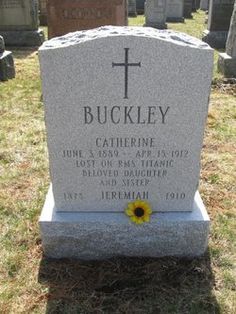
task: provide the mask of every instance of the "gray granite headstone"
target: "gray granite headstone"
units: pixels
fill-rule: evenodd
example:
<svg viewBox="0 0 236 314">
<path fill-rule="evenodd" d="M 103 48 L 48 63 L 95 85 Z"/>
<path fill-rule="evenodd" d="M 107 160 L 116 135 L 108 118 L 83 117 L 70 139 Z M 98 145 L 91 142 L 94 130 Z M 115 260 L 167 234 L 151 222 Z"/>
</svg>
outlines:
<svg viewBox="0 0 236 314">
<path fill-rule="evenodd" d="M 47 24 L 47 0 L 39 0 L 39 17 L 40 25 L 42 25 L 46 26 Z"/>
<path fill-rule="evenodd" d="M 208 43 L 212 47 L 218 49 L 225 48 L 230 22 L 231 17 L 235 0 L 210 0 L 209 4 L 208 23 L 208 29 L 204 31 L 202 40 Z"/>
<path fill-rule="evenodd" d="M 183 22 L 184 20 L 183 13 L 184 15 L 184 0 L 167 0 L 167 22 Z"/>
<path fill-rule="evenodd" d="M 128 0 L 128 15 L 131 17 L 136 17 L 137 15 L 136 4 L 136 0 Z"/>
<path fill-rule="evenodd" d="M 145 26 L 151 27 L 159 29 L 165 29 L 167 28 L 166 21 L 167 15 L 166 17 L 167 11 L 167 0 L 146 0 L 145 5 Z"/>
<path fill-rule="evenodd" d="M 192 0 L 192 12 L 196 12 L 197 8 L 196 10 L 196 0 Z"/>
<path fill-rule="evenodd" d="M 192 18 L 192 0 L 184 0 L 184 18 Z"/>
<path fill-rule="evenodd" d="M 167 0 L 167 6 L 166 13 L 167 19 L 166 17 L 167 22 L 183 22 L 184 20 L 184 16 L 183 18 L 184 12 L 184 0 Z"/>
<path fill-rule="evenodd" d="M 226 44 L 226 52 L 224 53 L 220 53 L 218 63 L 218 67 L 219 71 L 223 73 L 225 77 L 236 78 L 236 4 L 235 2 L 233 13 L 231 19 L 230 27 L 228 37 Z"/>
<path fill-rule="evenodd" d="M 0 81 L 6 81 L 15 77 L 15 70 L 13 57 L 12 52 L 8 51 L 5 50 L 5 45 L 4 40 L 2 36 L 0 36 Z"/>
<path fill-rule="evenodd" d="M 136 0 L 136 6 L 138 15 L 139 14 L 144 14 L 144 6 L 145 0 Z"/>
<path fill-rule="evenodd" d="M 4 40 L 2 36 L 0 36 L 0 53 L 2 53 L 5 49 L 5 44 Z"/>
<path fill-rule="evenodd" d="M 39 52 L 45 112 L 52 187 L 49 191 L 40 220 L 40 224 L 45 254 L 50 257 L 104 258 L 116 255 L 145 256 L 195 256 L 203 254 L 206 248 L 209 225 L 209 219 L 197 190 L 199 181 L 200 159 L 204 128 L 208 110 L 208 103 L 212 74 L 213 52 L 208 45 L 199 40 L 181 33 L 138 27 L 119 27 L 106 26 L 97 29 L 77 32 L 45 42 Z M 125 216 L 124 211 L 128 203 L 138 199 L 149 202 L 154 212 L 150 224 L 136 226 Z"/>
<path fill-rule="evenodd" d="M 209 0 L 201 0 L 200 5 L 200 9 L 206 11 L 209 9 Z"/>
<path fill-rule="evenodd" d="M 0 33 L 4 38 L 7 46 L 40 46 L 44 40 L 44 35 L 42 30 L 38 29 L 38 0 L 0 0 Z"/>
</svg>

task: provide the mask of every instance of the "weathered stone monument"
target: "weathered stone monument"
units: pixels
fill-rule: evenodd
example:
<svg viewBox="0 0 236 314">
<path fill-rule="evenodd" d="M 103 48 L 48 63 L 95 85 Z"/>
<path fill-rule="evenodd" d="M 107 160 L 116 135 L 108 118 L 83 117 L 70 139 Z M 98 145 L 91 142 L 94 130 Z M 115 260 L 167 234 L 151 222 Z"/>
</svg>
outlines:
<svg viewBox="0 0 236 314">
<path fill-rule="evenodd" d="M 184 20 L 184 16 L 183 18 L 184 12 L 184 0 L 167 0 L 167 11 L 166 13 L 167 17 L 167 21 L 170 22 L 183 22 Z"/>
<path fill-rule="evenodd" d="M 219 54 L 218 67 L 219 71 L 223 73 L 225 77 L 236 78 L 236 4 L 235 2 L 233 13 L 231 19 L 230 27 L 228 37 L 226 44 L 226 51 L 225 53 L 221 53 Z"/>
<path fill-rule="evenodd" d="M 46 26 L 47 24 L 47 0 L 39 0 L 39 15 L 40 25 L 42 25 Z"/>
<path fill-rule="evenodd" d="M 218 49 L 225 48 L 230 22 L 231 17 L 233 10 L 234 0 L 210 0 L 209 4 L 208 23 L 208 29 L 204 31 L 202 40 L 207 43 L 212 47 Z"/>
<path fill-rule="evenodd" d="M 192 18 L 192 0 L 184 0 L 184 18 Z"/>
<path fill-rule="evenodd" d="M 40 46 L 44 40 L 44 36 L 43 31 L 38 28 L 38 0 L 0 0 L 0 35 L 4 37 L 5 43 L 8 46 Z"/>
<path fill-rule="evenodd" d="M 145 0 L 136 0 L 136 6 L 138 15 L 139 14 L 144 14 L 144 6 Z"/>
<path fill-rule="evenodd" d="M 73 31 L 90 29 L 105 25 L 119 25 L 123 26 L 127 25 L 128 20 L 127 19 L 128 14 L 127 9 L 127 0 L 82 0 L 78 1 L 64 0 L 48 0 L 48 34 L 49 38 L 63 35 Z"/>
<path fill-rule="evenodd" d="M 128 15 L 131 17 L 136 17 L 137 15 L 136 4 L 136 0 L 128 0 Z"/>
<path fill-rule="evenodd" d="M 0 36 L 0 81 L 6 81 L 15 77 L 14 58 L 13 60 L 12 52 L 8 51 L 5 50 L 5 45 L 4 40 L 2 36 Z"/>
<path fill-rule="evenodd" d="M 46 123 L 52 185 L 49 190 L 40 220 L 43 248 L 47 257 L 75 257 L 85 259 L 94 259 L 105 258 L 117 255 L 140 256 L 197 256 L 204 253 L 208 243 L 209 218 L 197 189 L 199 180 L 200 160 L 204 129 L 207 114 L 213 62 L 213 50 L 206 44 L 199 40 L 181 33 L 140 27 L 106 27 L 73 33 L 46 42 L 39 50 L 44 101 L 46 113 Z"/>
<path fill-rule="evenodd" d="M 146 0 L 145 5 L 145 26 L 151 27 L 159 29 L 166 29 L 167 27 L 166 21 L 167 15 L 166 17 L 167 11 L 167 4 L 166 0 Z"/>
<path fill-rule="evenodd" d="M 192 0 L 192 12 L 196 12 L 197 8 L 196 10 L 196 0 Z"/>
<path fill-rule="evenodd" d="M 206 11 L 209 9 L 209 0 L 201 0 L 200 5 L 200 9 Z"/>
<path fill-rule="evenodd" d="M 192 12 L 196 12 L 200 7 L 200 0 L 192 0 Z"/>
</svg>

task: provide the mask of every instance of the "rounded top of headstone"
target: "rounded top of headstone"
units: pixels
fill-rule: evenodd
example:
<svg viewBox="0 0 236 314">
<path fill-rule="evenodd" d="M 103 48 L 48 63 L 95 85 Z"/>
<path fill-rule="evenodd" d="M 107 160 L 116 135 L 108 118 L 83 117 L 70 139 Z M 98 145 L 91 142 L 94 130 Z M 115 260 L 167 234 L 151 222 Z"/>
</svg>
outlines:
<svg viewBox="0 0 236 314">
<path fill-rule="evenodd" d="M 4 52 L 5 48 L 4 38 L 1 36 L 0 37 L 0 53 Z"/>
<path fill-rule="evenodd" d="M 56 37 L 50 40 L 45 42 L 40 48 L 40 50 L 45 50 L 57 48 L 61 48 L 75 45 L 81 43 L 102 38 L 114 37 L 131 36 L 146 38 L 150 38 L 157 39 L 176 44 L 176 45 L 185 46 L 201 49 L 211 49 L 209 45 L 196 38 L 183 33 L 178 32 L 170 30 L 160 30 L 149 27 L 140 27 L 118 26 L 103 26 L 98 28 L 70 33 L 66 35 L 60 37 Z"/>
</svg>

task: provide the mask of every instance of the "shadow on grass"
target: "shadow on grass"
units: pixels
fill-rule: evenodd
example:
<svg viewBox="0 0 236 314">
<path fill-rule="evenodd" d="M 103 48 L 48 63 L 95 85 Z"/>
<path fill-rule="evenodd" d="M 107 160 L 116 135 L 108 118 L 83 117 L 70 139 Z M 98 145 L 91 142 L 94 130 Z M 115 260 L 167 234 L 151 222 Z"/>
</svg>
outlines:
<svg viewBox="0 0 236 314">
<path fill-rule="evenodd" d="M 214 285 L 214 276 L 212 272 L 209 253 L 200 258 L 191 260 L 172 258 L 122 258 L 122 257 L 101 261 L 54 260 L 42 259 L 39 271 L 39 282 L 49 288 L 46 313 L 128 313 L 151 313 L 156 314 L 161 313 L 165 314 L 170 313 L 192 314 L 209 313 L 220 313 L 219 307 L 215 298 L 212 293 L 212 289 Z"/>
</svg>

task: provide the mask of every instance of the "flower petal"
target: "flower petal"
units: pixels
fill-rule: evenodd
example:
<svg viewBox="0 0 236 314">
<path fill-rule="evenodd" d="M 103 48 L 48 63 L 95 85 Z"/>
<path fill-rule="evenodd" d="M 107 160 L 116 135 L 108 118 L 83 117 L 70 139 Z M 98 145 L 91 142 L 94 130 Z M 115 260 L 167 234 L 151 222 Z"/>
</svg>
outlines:
<svg viewBox="0 0 236 314">
<path fill-rule="evenodd" d="M 134 214 L 133 210 L 132 210 L 128 208 L 125 210 L 125 213 L 129 216 L 133 216 Z"/>
<path fill-rule="evenodd" d="M 131 216 L 130 218 L 132 222 L 137 223 L 137 217 L 135 216 Z"/>
<path fill-rule="evenodd" d="M 132 210 L 134 210 L 134 204 L 132 203 L 128 203 L 128 208 Z"/>
<path fill-rule="evenodd" d="M 143 217 L 144 222 L 150 222 L 150 217 L 151 216 L 147 215 Z"/>
</svg>

